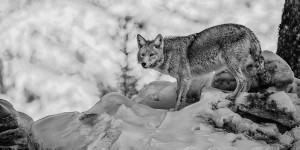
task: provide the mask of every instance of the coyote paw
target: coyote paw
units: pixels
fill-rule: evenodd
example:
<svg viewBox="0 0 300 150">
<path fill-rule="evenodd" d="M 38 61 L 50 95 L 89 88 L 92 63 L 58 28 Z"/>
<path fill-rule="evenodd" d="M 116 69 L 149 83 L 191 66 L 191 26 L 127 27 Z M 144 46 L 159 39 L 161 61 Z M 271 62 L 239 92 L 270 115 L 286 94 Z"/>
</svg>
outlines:
<svg viewBox="0 0 300 150">
<path fill-rule="evenodd" d="M 172 109 L 175 111 L 179 111 L 180 110 L 180 106 L 181 105 L 177 106 L 174 108 Z"/>
<path fill-rule="evenodd" d="M 169 111 L 171 112 L 175 111 L 175 108 L 170 108 Z"/>
<path fill-rule="evenodd" d="M 224 98 L 231 101 L 234 101 L 236 97 L 233 95 L 229 95 Z"/>
</svg>

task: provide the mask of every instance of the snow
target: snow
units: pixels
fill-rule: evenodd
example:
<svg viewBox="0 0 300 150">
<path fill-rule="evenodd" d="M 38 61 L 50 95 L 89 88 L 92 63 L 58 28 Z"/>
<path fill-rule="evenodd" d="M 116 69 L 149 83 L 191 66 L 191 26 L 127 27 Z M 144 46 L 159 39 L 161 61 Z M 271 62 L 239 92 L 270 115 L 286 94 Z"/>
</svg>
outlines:
<svg viewBox="0 0 300 150">
<path fill-rule="evenodd" d="M 176 101 L 176 92 L 177 86 L 176 82 L 167 82 L 155 81 L 150 84 L 146 86 L 142 89 L 139 92 L 139 93 L 136 98 L 133 99 L 133 101 L 149 106 L 153 108 L 160 109 L 170 109 L 175 107 Z"/>
<path fill-rule="evenodd" d="M 205 115 L 216 120 L 217 126 L 222 127 L 223 122 L 233 117 L 236 122 L 240 122 L 239 126 L 248 125 L 242 119 L 227 108 L 220 108 L 216 110 L 211 110 L 211 102 L 216 102 L 224 99 L 223 97 L 228 95 L 214 89 L 206 89 L 200 102 L 190 105 L 179 111 L 174 112 L 170 111 L 151 108 L 147 106 L 130 101 L 128 98 L 117 93 L 111 93 L 106 95 L 91 109 L 80 114 L 78 112 L 64 113 L 53 116 L 49 116 L 38 121 L 33 124 L 32 129 L 36 142 L 40 144 L 44 148 L 53 148 L 58 147 L 66 149 L 78 148 L 86 146 L 90 149 L 96 148 L 99 149 L 109 148 L 113 150 L 122 149 L 126 150 L 132 149 L 161 150 L 206 150 L 210 149 L 213 150 L 217 149 L 222 150 L 259 150 L 276 149 L 276 146 L 268 145 L 258 141 L 253 140 L 240 133 L 236 134 L 227 132 L 221 129 L 217 129 L 206 120 Z M 264 128 L 255 126 L 245 126 L 246 130 L 251 130 L 251 128 L 260 129 Z M 288 142 L 290 138 L 282 136 L 282 142 Z M 270 128 L 268 132 L 273 133 Z M 72 147 L 68 145 L 72 143 Z M 111 133 L 111 136 L 106 135 Z"/>
<path fill-rule="evenodd" d="M 299 140 L 300 138 L 300 126 L 297 127 L 292 129 L 291 131 L 293 134 L 296 140 Z"/>
<path fill-rule="evenodd" d="M 283 91 L 279 92 L 277 92 L 271 95 L 270 95 L 269 99 L 275 101 L 279 110 L 281 110 L 285 112 L 295 112 L 296 110 L 296 109 L 292 101 L 288 95 Z"/>
<path fill-rule="evenodd" d="M 295 139 L 290 136 L 291 135 L 284 134 L 281 136 L 280 136 L 279 140 L 281 141 L 279 142 L 286 144 L 287 145 L 291 145 L 294 140 Z"/>
</svg>

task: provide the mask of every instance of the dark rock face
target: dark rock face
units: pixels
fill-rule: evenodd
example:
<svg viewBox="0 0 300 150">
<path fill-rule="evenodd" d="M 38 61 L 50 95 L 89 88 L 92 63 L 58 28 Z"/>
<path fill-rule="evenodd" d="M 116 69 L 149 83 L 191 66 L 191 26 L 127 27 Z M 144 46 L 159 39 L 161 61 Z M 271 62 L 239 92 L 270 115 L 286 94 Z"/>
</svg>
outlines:
<svg viewBox="0 0 300 150">
<path fill-rule="evenodd" d="M 262 53 L 265 59 L 265 68 L 267 72 L 271 75 L 271 81 L 266 85 L 264 85 L 264 88 L 269 88 L 273 90 L 274 91 L 283 91 L 290 92 L 291 90 L 291 84 L 293 83 L 294 79 L 294 74 L 290 67 L 289 66 L 286 61 L 285 61 L 280 57 L 274 53 L 270 51 L 264 51 Z M 216 74 L 213 79 L 212 83 L 212 87 L 213 87 L 224 90 L 229 90 L 231 91 L 235 89 L 236 83 L 235 79 L 233 77 L 227 70 L 223 70 Z M 260 81 L 255 68 L 250 65 L 247 68 L 248 73 L 252 80 L 250 91 L 256 91 L 260 89 L 261 89 Z"/>
<path fill-rule="evenodd" d="M 10 103 L 5 100 L 0 99 L 0 149 L 5 149 L 9 150 L 11 149 L 24 150 L 28 149 L 28 135 L 29 127 L 33 120 L 27 115 L 26 114 L 17 112 Z"/>
<path fill-rule="evenodd" d="M 3 149 L 22 149 L 28 149 L 27 144 L 27 132 L 25 130 L 18 128 L 14 128 L 16 129 L 10 129 L 1 133 L 0 134 L 0 148 Z"/>
<path fill-rule="evenodd" d="M 286 93 L 283 91 L 279 92 L 267 92 L 262 94 L 256 93 L 244 93 L 238 97 L 236 101 L 237 113 L 243 117 L 248 118 L 253 121 L 261 124 L 262 123 L 274 124 L 277 131 L 274 133 L 277 133 L 271 136 L 263 132 L 258 132 L 263 134 L 257 138 L 255 135 L 254 139 L 257 139 L 261 138 L 268 143 L 268 142 L 273 143 L 280 143 L 284 146 L 282 149 L 292 148 L 293 149 L 299 149 L 299 140 L 300 134 L 299 130 L 300 120 L 300 100 L 296 94 Z"/>
<path fill-rule="evenodd" d="M 295 149 L 299 148 L 300 128 L 300 122 L 299 118 L 300 114 L 300 100 L 296 94 L 292 94 L 281 91 L 282 92 L 267 92 L 262 94 L 258 93 L 247 93 L 243 92 L 236 100 L 234 106 L 232 102 L 227 102 L 227 100 L 221 99 L 216 103 L 214 105 L 211 109 L 216 112 L 220 112 L 225 110 L 224 103 L 228 103 L 227 105 L 234 113 L 230 116 L 226 118 L 221 119 L 222 123 L 219 123 L 220 119 L 216 118 L 216 116 L 210 115 L 201 114 L 202 118 L 217 128 L 233 133 L 242 133 L 247 136 L 259 141 L 263 141 L 269 144 L 278 144 L 278 149 L 289 149 L 293 147 Z M 202 91 L 205 92 L 206 88 Z"/>
<path fill-rule="evenodd" d="M 253 115 L 262 118 L 269 120 L 271 120 L 282 125 L 288 129 L 291 129 L 295 127 L 300 124 L 299 115 L 299 98 L 292 95 L 288 96 L 285 92 L 281 91 L 283 92 L 268 92 L 261 94 L 257 93 L 245 94 L 245 93 L 238 98 L 236 102 L 238 107 L 239 111 Z"/>
<path fill-rule="evenodd" d="M 263 94 L 255 93 L 248 94 L 245 96 L 240 96 L 246 98 L 243 100 L 239 99 L 237 100 L 239 109 L 240 111 L 251 114 L 252 115 L 270 120 L 277 122 L 290 129 L 300 124 L 300 122 L 295 115 L 299 113 L 297 109 L 296 108 L 298 107 L 290 97 L 283 92 L 278 92 L 274 93 L 272 92 L 268 92 Z"/>
</svg>

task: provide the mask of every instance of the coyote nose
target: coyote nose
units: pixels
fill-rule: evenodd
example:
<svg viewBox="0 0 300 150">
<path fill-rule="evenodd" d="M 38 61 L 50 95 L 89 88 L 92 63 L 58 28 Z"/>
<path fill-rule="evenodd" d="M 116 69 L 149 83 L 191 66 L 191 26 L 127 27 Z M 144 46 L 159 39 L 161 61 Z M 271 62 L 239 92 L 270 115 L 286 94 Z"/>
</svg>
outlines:
<svg viewBox="0 0 300 150">
<path fill-rule="evenodd" d="M 144 62 L 140 64 L 144 67 L 146 66 L 146 63 Z"/>
</svg>

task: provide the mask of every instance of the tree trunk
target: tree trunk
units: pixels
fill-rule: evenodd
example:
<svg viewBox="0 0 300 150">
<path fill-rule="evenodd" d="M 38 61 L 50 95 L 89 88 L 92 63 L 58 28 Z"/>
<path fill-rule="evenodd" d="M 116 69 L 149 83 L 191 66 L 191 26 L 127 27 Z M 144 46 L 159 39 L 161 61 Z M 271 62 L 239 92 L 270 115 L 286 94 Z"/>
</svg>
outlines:
<svg viewBox="0 0 300 150">
<path fill-rule="evenodd" d="M 277 54 L 283 58 L 290 66 L 294 72 L 295 76 L 295 77 L 300 78 L 300 0 L 285 0 L 284 10 L 283 11 L 281 23 L 279 27 L 279 35 L 277 49 Z"/>
</svg>

